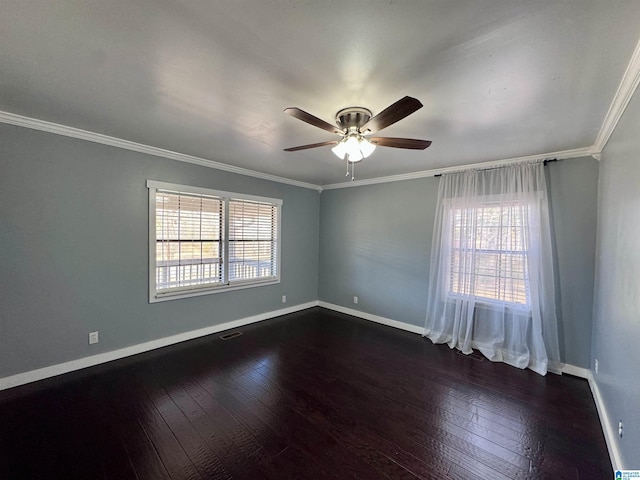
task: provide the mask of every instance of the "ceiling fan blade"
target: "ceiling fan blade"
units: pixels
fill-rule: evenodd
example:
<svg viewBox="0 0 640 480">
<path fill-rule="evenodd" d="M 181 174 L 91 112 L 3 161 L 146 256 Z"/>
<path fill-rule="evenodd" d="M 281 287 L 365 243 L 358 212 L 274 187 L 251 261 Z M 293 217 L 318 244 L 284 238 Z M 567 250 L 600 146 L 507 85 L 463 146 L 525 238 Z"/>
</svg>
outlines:
<svg viewBox="0 0 640 480">
<path fill-rule="evenodd" d="M 302 110 L 296 107 L 285 108 L 284 112 L 296 118 L 319 128 L 323 129 L 332 133 L 343 134 L 342 130 L 340 130 L 337 126 L 329 124 L 329 123 Z"/>
<path fill-rule="evenodd" d="M 408 149 L 423 150 L 430 146 L 432 142 L 427 140 L 414 139 L 404 138 L 382 137 L 372 137 L 367 139 L 375 145 L 389 147 Z"/>
<path fill-rule="evenodd" d="M 405 97 L 394 103 L 378 114 L 376 115 L 360 128 L 360 132 L 364 134 L 368 130 L 372 133 L 374 133 L 393 124 L 415 112 L 423 106 L 421 102 L 413 97 L 405 96 Z"/>
<path fill-rule="evenodd" d="M 337 140 L 333 141 L 329 141 L 312 144 L 305 145 L 287 148 L 283 150 L 291 152 L 308 149 L 324 146 L 337 144 L 340 140 Z"/>
</svg>

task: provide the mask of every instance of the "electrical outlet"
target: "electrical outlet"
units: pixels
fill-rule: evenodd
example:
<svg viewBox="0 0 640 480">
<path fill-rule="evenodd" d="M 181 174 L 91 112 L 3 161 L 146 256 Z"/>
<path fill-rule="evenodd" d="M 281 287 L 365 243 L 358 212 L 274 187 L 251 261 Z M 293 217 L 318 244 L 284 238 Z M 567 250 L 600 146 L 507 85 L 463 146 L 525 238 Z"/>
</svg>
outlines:
<svg viewBox="0 0 640 480">
<path fill-rule="evenodd" d="M 99 342 L 99 331 L 89 332 L 89 344 L 95 344 Z"/>
<path fill-rule="evenodd" d="M 287 296 L 286 295 L 282 295 L 282 303 L 286 303 L 287 299 Z"/>
<path fill-rule="evenodd" d="M 599 368 L 599 364 L 598 359 L 595 359 L 594 366 L 595 373 L 598 374 Z"/>
<path fill-rule="evenodd" d="M 620 419 L 618 426 L 618 429 L 619 437 L 623 437 L 623 423 Z"/>
<path fill-rule="evenodd" d="M 353 302 L 354 304 L 358 304 L 359 299 L 357 298 L 359 297 L 355 296 L 353 298 Z"/>
</svg>

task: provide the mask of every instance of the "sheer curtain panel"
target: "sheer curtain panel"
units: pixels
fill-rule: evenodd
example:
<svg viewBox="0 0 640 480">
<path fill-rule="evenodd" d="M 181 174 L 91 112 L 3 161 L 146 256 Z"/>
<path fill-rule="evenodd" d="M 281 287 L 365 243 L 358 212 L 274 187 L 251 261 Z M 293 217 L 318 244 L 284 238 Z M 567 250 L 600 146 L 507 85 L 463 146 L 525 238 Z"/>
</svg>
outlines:
<svg viewBox="0 0 640 480">
<path fill-rule="evenodd" d="M 446 343 L 468 355 L 475 348 L 492 361 L 500 361 L 519 368 L 529 368 L 542 375 L 548 372 L 561 373 L 555 306 L 555 293 L 547 190 L 543 163 L 527 163 L 480 171 L 468 171 L 441 175 L 434 228 L 427 310 L 424 335 L 435 343 Z"/>
</svg>

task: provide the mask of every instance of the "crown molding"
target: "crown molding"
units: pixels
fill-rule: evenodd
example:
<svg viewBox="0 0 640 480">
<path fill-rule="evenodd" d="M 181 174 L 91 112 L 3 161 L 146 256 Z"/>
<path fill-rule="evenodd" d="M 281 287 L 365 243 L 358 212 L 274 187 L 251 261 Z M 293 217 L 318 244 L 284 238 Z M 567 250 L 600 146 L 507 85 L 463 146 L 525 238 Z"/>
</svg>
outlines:
<svg viewBox="0 0 640 480">
<path fill-rule="evenodd" d="M 474 168 L 492 168 L 530 160 L 539 160 L 547 158 L 565 159 L 592 156 L 599 160 L 600 152 L 595 146 L 527 156 L 434 169 L 370 179 L 324 185 L 322 186 L 268 174 L 226 164 L 203 158 L 180 153 L 76 128 L 6 112 L 0 110 L 0 123 L 4 123 L 79 139 L 183 162 L 266 180 L 319 191 L 401 181 L 432 176 Z"/>
<path fill-rule="evenodd" d="M 640 40 L 636 46 L 629 63 L 611 103 L 600 130 L 593 145 L 592 149 L 595 154 L 599 154 L 603 150 L 635 92 L 640 82 Z"/>
<path fill-rule="evenodd" d="M 585 147 L 575 149 L 511 158 L 493 161 L 484 162 L 434 169 L 384 177 L 331 184 L 322 186 L 322 191 L 327 190 L 354 187 L 374 184 L 394 182 L 427 177 L 431 177 L 445 173 L 449 173 L 476 168 L 493 168 L 522 162 L 547 159 L 565 159 L 585 157 L 589 157 L 594 155 L 592 147 Z"/>
<path fill-rule="evenodd" d="M 230 165 L 199 157 L 189 155 L 118 138 L 89 131 L 6 112 L 0 110 L 0 122 L 13 125 L 84 140 L 137 152 L 207 167 L 238 174 L 309 189 L 321 190 L 320 186 L 316 185 Z"/>
</svg>

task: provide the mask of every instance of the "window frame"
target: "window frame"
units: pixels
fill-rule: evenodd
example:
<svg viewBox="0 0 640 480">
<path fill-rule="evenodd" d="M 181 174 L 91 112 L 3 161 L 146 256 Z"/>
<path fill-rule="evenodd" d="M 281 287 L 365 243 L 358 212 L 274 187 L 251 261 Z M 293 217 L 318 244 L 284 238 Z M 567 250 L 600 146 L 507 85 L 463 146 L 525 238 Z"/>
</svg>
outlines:
<svg viewBox="0 0 640 480">
<path fill-rule="evenodd" d="M 152 180 L 148 179 L 146 185 L 148 192 L 149 221 L 148 225 L 149 251 L 149 303 L 153 303 L 244 289 L 277 284 L 281 283 L 281 243 L 282 209 L 283 201 L 279 199 L 211 189 Z M 202 195 L 219 197 L 223 204 L 224 215 L 223 230 L 220 240 L 221 253 L 224 259 L 223 264 L 224 271 L 222 284 L 188 287 L 178 287 L 162 292 L 157 292 L 156 275 L 157 262 L 156 257 L 156 195 L 158 190 L 165 190 L 192 195 Z M 265 279 L 256 279 L 238 280 L 230 282 L 228 277 L 229 227 L 229 200 L 236 200 L 269 204 L 276 208 L 275 259 L 276 275 Z"/>
<path fill-rule="evenodd" d="M 451 267 L 453 252 L 453 244 L 451 236 L 452 229 L 450 227 L 453 220 L 452 210 L 458 208 L 462 208 L 458 198 L 449 198 L 444 203 L 444 210 L 445 222 L 442 223 L 447 225 L 446 233 L 447 234 L 446 267 L 443 272 L 444 276 L 443 281 L 447 288 L 443 293 L 443 301 L 449 302 L 464 298 L 468 296 L 463 293 L 455 292 L 450 290 L 451 280 Z M 530 277 L 531 272 L 527 268 L 527 274 L 525 280 L 525 287 L 526 303 L 520 303 L 481 296 L 474 296 L 476 304 L 479 308 L 486 308 L 491 309 L 502 306 L 518 310 L 530 311 L 531 305 Z M 479 196 L 472 202 L 465 202 L 469 207 L 475 209 L 502 203 L 512 194 L 492 194 Z M 539 208 L 543 195 L 543 191 L 536 191 L 533 195 L 519 199 L 523 207 L 530 210 L 529 215 L 531 215 L 531 209 Z M 527 256 L 529 251 L 529 247 L 527 244 L 526 249 L 525 261 L 527 261 Z M 445 234 L 444 228 L 442 234 Z"/>
</svg>

